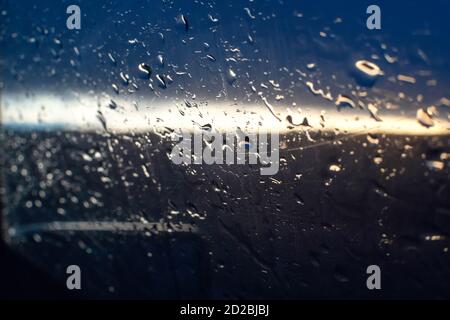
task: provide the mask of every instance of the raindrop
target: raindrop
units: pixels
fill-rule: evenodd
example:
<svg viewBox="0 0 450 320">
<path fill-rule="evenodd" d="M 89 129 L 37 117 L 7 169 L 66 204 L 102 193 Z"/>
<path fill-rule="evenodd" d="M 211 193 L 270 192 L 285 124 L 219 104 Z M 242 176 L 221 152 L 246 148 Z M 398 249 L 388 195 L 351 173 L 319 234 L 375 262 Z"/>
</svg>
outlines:
<svg viewBox="0 0 450 320">
<path fill-rule="evenodd" d="M 274 88 L 278 88 L 281 86 L 274 80 L 269 80 L 269 82 Z"/>
<path fill-rule="evenodd" d="M 377 121 L 382 121 L 382 120 L 378 115 L 378 109 L 374 104 L 370 103 L 368 105 L 368 109 L 372 117 Z"/>
<path fill-rule="evenodd" d="M 265 97 L 261 97 L 264 103 L 269 110 L 272 114 L 277 120 L 282 121 L 280 117 L 276 114 L 274 109 L 272 105 L 269 103 Z"/>
<path fill-rule="evenodd" d="M 418 122 L 422 125 L 426 127 L 430 127 L 434 126 L 434 122 L 430 114 L 426 113 L 428 112 L 421 108 L 417 110 L 417 112 L 416 117 Z"/>
<path fill-rule="evenodd" d="M 114 65 L 116 64 L 116 60 L 115 59 L 110 52 L 109 54 L 108 52 L 108 56 L 111 61 Z"/>
<path fill-rule="evenodd" d="M 288 121 L 291 126 L 304 126 L 311 127 L 311 125 L 309 123 L 307 118 L 305 117 L 304 117 L 302 122 L 300 123 L 295 123 L 292 115 L 288 115 L 287 117 L 286 115 L 286 120 Z"/>
<path fill-rule="evenodd" d="M 428 169 L 435 171 L 440 171 L 444 169 L 444 163 L 443 161 L 439 161 L 435 160 L 436 161 L 426 161 L 426 165 Z"/>
<path fill-rule="evenodd" d="M 361 72 L 366 75 L 371 77 L 375 77 L 381 75 L 382 73 L 380 68 L 375 64 L 371 62 L 364 60 L 360 60 L 355 63 L 356 68 Z"/>
<path fill-rule="evenodd" d="M 120 76 L 122 80 L 125 85 L 128 85 L 130 79 L 129 78 L 128 74 L 126 74 L 122 72 L 120 72 Z"/>
<path fill-rule="evenodd" d="M 209 124 L 206 124 L 201 126 L 201 130 L 206 131 L 211 131 L 212 127 L 212 125 L 208 123 Z"/>
<path fill-rule="evenodd" d="M 156 77 L 156 78 L 158 82 L 158 84 L 161 88 L 166 89 L 167 87 L 167 85 L 165 80 L 162 75 L 157 74 Z"/>
<path fill-rule="evenodd" d="M 140 63 L 138 67 L 140 71 L 144 73 L 149 77 L 151 76 L 152 70 L 150 66 L 144 63 Z"/>
<path fill-rule="evenodd" d="M 208 14 L 208 17 L 211 22 L 216 23 L 220 20 L 216 18 L 215 18 L 210 14 Z"/>
<path fill-rule="evenodd" d="M 329 166 L 329 171 L 333 172 L 337 172 L 336 173 L 341 171 L 342 169 L 340 165 L 336 164 L 333 164 Z"/>
<path fill-rule="evenodd" d="M 164 59 L 162 55 L 160 54 L 158 55 L 157 56 L 157 60 L 160 66 L 163 67 L 164 67 Z"/>
<path fill-rule="evenodd" d="M 326 99 L 330 101 L 333 99 L 330 93 L 325 94 L 323 90 L 321 89 L 315 89 L 314 85 L 312 82 L 308 81 L 307 83 L 306 81 L 306 85 L 314 95 L 319 95 Z"/>
<path fill-rule="evenodd" d="M 148 178 L 150 177 L 150 175 L 148 171 L 146 166 L 144 165 L 141 166 L 141 167 L 145 176 Z"/>
<path fill-rule="evenodd" d="M 186 107 L 190 108 L 195 107 L 197 107 L 197 104 L 195 102 L 191 102 L 185 99 L 184 101 L 186 106 Z"/>
<path fill-rule="evenodd" d="M 97 114 L 97 118 L 100 122 L 105 131 L 107 131 L 107 127 L 106 120 L 102 112 L 100 111 L 98 111 Z"/>
<path fill-rule="evenodd" d="M 369 61 L 365 60 L 360 60 L 355 63 L 355 68 L 353 73 L 357 82 L 361 85 L 366 86 L 371 86 L 375 83 L 379 76 L 383 75 L 383 73 L 379 67 L 375 64 Z"/>
<path fill-rule="evenodd" d="M 187 16 L 185 16 L 182 14 L 181 13 L 180 20 L 181 22 L 184 26 L 185 31 L 187 32 L 189 29 L 189 23 L 186 17 Z"/>
<path fill-rule="evenodd" d="M 438 111 L 436 107 L 437 106 L 432 106 L 434 105 L 430 106 L 426 109 L 426 111 L 431 117 L 436 116 L 438 115 Z"/>
<path fill-rule="evenodd" d="M 413 84 L 417 83 L 415 78 L 411 76 L 403 75 L 399 74 L 397 77 L 397 80 L 408 83 Z"/>
<path fill-rule="evenodd" d="M 294 123 L 292 115 L 288 115 L 286 118 L 286 119 L 289 123 L 291 126 L 296 126 L 299 125 Z"/>
<path fill-rule="evenodd" d="M 92 157 L 89 155 L 85 153 L 84 153 L 80 156 L 82 157 L 84 161 L 90 162 L 93 161 Z"/>
<path fill-rule="evenodd" d="M 255 19 L 255 18 L 254 14 L 253 16 L 249 8 L 245 7 L 247 8 L 244 8 L 244 10 L 249 18 L 254 19 Z"/>
<path fill-rule="evenodd" d="M 305 203 L 303 199 L 299 194 L 295 193 L 294 194 L 294 195 L 296 199 L 297 204 L 304 205 Z"/>
<path fill-rule="evenodd" d="M 112 87 L 116 94 L 119 94 L 119 89 L 117 85 L 116 84 L 112 84 Z"/>
<path fill-rule="evenodd" d="M 377 156 L 373 158 L 373 162 L 377 165 L 379 165 L 383 162 L 383 158 L 381 156 Z"/>
<path fill-rule="evenodd" d="M 335 270 L 334 277 L 338 282 L 344 283 L 349 282 L 349 280 L 348 278 L 340 268 L 336 268 Z"/>
<path fill-rule="evenodd" d="M 115 101 L 111 100 L 109 104 L 108 105 L 109 108 L 113 110 L 117 109 L 117 105 Z"/>
<path fill-rule="evenodd" d="M 232 84 L 236 81 L 237 77 L 236 73 L 230 68 L 229 68 L 226 73 L 228 82 L 230 85 L 234 85 Z"/>
<path fill-rule="evenodd" d="M 205 57 L 209 58 L 207 59 L 213 62 L 217 61 L 216 60 L 215 57 L 209 54 Z"/>
<path fill-rule="evenodd" d="M 349 97 L 345 95 L 339 95 L 335 102 L 336 106 L 340 107 L 344 107 L 349 106 L 352 108 L 355 108 L 355 104 L 353 100 Z"/>
<path fill-rule="evenodd" d="M 38 234 L 34 234 L 33 236 L 33 240 L 38 243 L 42 242 L 42 237 Z"/>
</svg>

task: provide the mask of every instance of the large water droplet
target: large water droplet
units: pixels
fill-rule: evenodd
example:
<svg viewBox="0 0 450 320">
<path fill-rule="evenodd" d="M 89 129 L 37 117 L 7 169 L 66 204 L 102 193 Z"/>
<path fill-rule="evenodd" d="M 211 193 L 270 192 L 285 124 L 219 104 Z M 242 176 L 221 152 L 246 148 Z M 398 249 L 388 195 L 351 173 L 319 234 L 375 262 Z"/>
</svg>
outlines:
<svg viewBox="0 0 450 320">
<path fill-rule="evenodd" d="M 369 61 L 365 60 L 360 60 L 355 63 L 356 68 L 361 72 L 366 75 L 371 77 L 375 77 L 381 75 L 381 69 L 375 64 Z"/>
<path fill-rule="evenodd" d="M 370 103 L 368 105 L 368 109 L 372 117 L 377 121 L 382 121 L 382 120 L 378 115 L 378 109 L 374 104 Z"/>
<path fill-rule="evenodd" d="M 353 73 L 358 84 L 365 86 L 372 86 L 376 81 L 383 73 L 381 69 L 374 63 L 366 60 L 358 60 L 355 64 L 355 68 Z"/>
</svg>

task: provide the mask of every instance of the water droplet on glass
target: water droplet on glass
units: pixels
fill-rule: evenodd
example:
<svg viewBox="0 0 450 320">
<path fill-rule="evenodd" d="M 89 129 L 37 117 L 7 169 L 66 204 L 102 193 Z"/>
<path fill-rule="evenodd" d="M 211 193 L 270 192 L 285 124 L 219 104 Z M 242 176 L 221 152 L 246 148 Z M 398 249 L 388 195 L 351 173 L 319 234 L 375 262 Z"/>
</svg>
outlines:
<svg viewBox="0 0 450 320">
<path fill-rule="evenodd" d="M 102 112 L 100 111 L 98 111 L 97 114 L 97 118 L 100 122 L 105 131 L 107 131 L 107 127 L 106 120 Z"/>
<path fill-rule="evenodd" d="M 367 137 L 368 142 L 372 144 L 376 144 L 375 145 L 379 143 L 380 140 L 381 139 L 377 138 L 377 136 L 370 134 L 368 134 Z"/>
<path fill-rule="evenodd" d="M 434 126 L 434 122 L 431 115 L 427 113 L 428 112 L 421 108 L 417 110 L 417 112 L 416 117 L 418 122 L 422 125 L 426 127 L 430 127 Z"/>
<path fill-rule="evenodd" d="M 269 103 L 265 97 L 261 97 L 261 98 L 268 109 L 277 120 L 282 121 L 280 117 L 276 114 L 274 109 L 272 105 Z"/>
<path fill-rule="evenodd" d="M 349 97 L 345 95 L 339 95 L 335 102 L 336 106 L 340 107 L 344 107 L 348 106 L 352 108 L 355 108 L 355 104 L 353 100 Z"/>
<path fill-rule="evenodd" d="M 185 99 L 184 101 L 186 106 L 186 107 L 190 108 L 195 107 L 197 107 L 197 104 L 194 102 L 190 102 L 190 101 Z"/>
<path fill-rule="evenodd" d="M 381 70 L 376 64 L 366 60 L 360 60 L 355 63 L 356 68 L 361 72 L 367 76 L 374 77 L 378 76 L 382 74 Z"/>
<path fill-rule="evenodd" d="M 206 131 L 211 131 L 212 127 L 212 125 L 208 123 L 209 124 L 206 124 L 201 126 L 201 130 Z"/>
<path fill-rule="evenodd" d="M 215 18 L 210 14 L 208 14 L 208 17 L 211 22 L 216 23 L 220 20 L 216 18 Z"/>
<path fill-rule="evenodd" d="M 109 108 L 113 110 L 117 109 L 117 105 L 115 101 L 111 100 L 108 105 Z"/>
<path fill-rule="evenodd" d="M 244 10 L 248 17 L 252 19 L 255 19 L 255 17 L 251 12 L 249 8 L 245 7 Z"/>
<path fill-rule="evenodd" d="M 376 156 L 373 158 L 373 162 L 377 165 L 379 165 L 383 162 L 383 158 L 380 156 Z"/>
<path fill-rule="evenodd" d="M 326 99 L 330 101 L 334 100 L 333 99 L 330 93 L 325 94 L 323 90 L 321 89 L 315 89 L 314 85 L 312 82 L 308 81 L 307 83 L 306 81 L 306 85 L 314 95 L 319 95 Z"/>
<path fill-rule="evenodd" d="M 115 64 L 116 64 L 116 60 L 115 59 L 110 52 L 109 54 L 108 52 L 108 56 L 112 63 Z"/>
<path fill-rule="evenodd" d="M 144 63 L 140 63 L 138 67 L 140 71 L 144 73 L 147 77 L 150 77 L 152 72 L 152 70 L 150 66 Z"/>
<path fill-rule="evenodd" d="M 205 57 L 209 58 L 207 59 L 213 62 L 217 61 L 216 60 L 215 57 L 209 54 Z"/>
<path fill-rule="evenodd" d="M 360 85 L 367 86 L 372 86 L 376 81 L 383 73 L 381 69 L 377 65 L 372 62 L 365 60 L 360 60 L 355 63 L 355 68 L 354 72 L 355 79 Z"/>
<path fill-rule="evenodd" d="M 334 278 L 339 282 L 344 283 L 349 282 L 349 280 L 348 278 L 340 268 L 336 268 L 334 275 Z"/>
<path fill-rule="evenodd" d="M 378 109 L 374 104 L 370 103 L 368 105 L 368 109 L 372 117 L 377 121 L 382 121 L 382 120 L 378 115 Z"/>
<path fill-rule="evenodd" d="M 116 84 L 112 84 L 112 87 L 116 94 L 119 94 L 119 89 L 117 85 Z"/>
<path fill-rule="evenodd" d="M 426 165 L 428 169 L 435 171 L 440 171 L 444 169 L 444 162 L 442 161 L 435 160 L 433 161 L 426 161 Z"/>
<path fill-rule="evenodd" d="M 157 58 L 158 64 L 162 67 L 164 67 L 164 59 L 162 55 L 160 53 L 158 56 L 157 54 Z"/>
<path fill-rule="evenodd" d="M 329 171 L 333 172 L 337 172 L 336 173 L 341 171 L 342 169 L 340 165 L 336 164 L 333 164 L 329 166 Z"/>
<path fill-rule="evenodd" d="M 167 87 L 167 85 L 165 80 L 163 76 L 158 74 L 157 73 L 156 78 L 158 82 L 159 87 L 163 88 L 164 89 L 168 88 Z"/>
<path fill-rule="evenodd" d="M 237 79 L 237 75 L 236 75 L 235 71 L 230 68 L 228 68 L 227 70 L 226 77 L 227 75 L 227 80 L 230 85 L 234 85 L 233 84 L 236 80 Z"/>
<path fill-rule="evenodd" d="M 187 32 L 189 29 L 189 23 L 186 16 L 183 14 L 181 14 L 180 17 L 180 21 L 184 26 L 185 31 Z"/>
<path fill-rule="evenodd" d="M 129 78 L 128 74 L 122 73 L 124 72 L 120 72 L 120 76 L 122 80 L 125 85 L 128 85 L 129 83 L 130 78 Z"/>
</svg>

